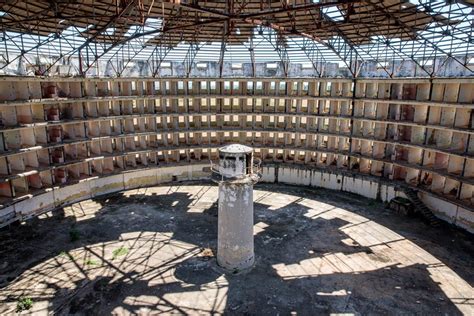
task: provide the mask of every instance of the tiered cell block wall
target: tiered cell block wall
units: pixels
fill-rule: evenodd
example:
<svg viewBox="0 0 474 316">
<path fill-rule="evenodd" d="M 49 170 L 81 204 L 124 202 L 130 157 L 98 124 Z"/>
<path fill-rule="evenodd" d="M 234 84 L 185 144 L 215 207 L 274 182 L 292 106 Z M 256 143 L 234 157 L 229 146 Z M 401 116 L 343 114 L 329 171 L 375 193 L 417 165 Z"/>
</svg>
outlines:
<svg viewBox="0 0 474 316">
<path fill-rule="evenodd" d="M 151 185 L 168 180 L 205 178 L 209 173 L 209 160 L 218 160 L 217 148 L 230 143 L 242 143 L 255 148 L 255 157 L 262 159 L 265 180 L 320 186 L 347 191 L 385 200 L 402 193 L 396 188 L 407 186 L 419 189 L 425 202 L 438 216 L 472 231 L 474 219 L 474 146 L 473 131 L 474 79 L 461 78 L 431 79 L 332 79 L 311 78 L 285 79 L 211 78 L 62 78 L 0 77 L 0 226 L 73 201 L 125 188 Z M 101 189 L 100 183 L 109 183 L 110 189 Z"/>
</svg>

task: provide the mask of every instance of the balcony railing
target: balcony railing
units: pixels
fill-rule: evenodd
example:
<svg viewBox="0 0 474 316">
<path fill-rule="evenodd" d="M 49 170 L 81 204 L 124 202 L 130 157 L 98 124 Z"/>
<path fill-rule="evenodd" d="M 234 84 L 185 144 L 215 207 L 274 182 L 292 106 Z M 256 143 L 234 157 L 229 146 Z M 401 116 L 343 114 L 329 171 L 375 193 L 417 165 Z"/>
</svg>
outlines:
<svg viewBox="0 0 474 316">
<path fill-rule="evenodd" d="M 254 182 L 256 182 L 262 177 L 261 160 L 259 159 L 254 159 L 252 166 L 245 168 L 245 174 L 235 176 L 231 176 L 223 175 L 220 171 L 220 167 L 218 162 L 210 161 L 211 169 L 211 179 L 216 182 L 229 181 L 233 181 L 246 180 L 248 179 Z"/>
</svg>

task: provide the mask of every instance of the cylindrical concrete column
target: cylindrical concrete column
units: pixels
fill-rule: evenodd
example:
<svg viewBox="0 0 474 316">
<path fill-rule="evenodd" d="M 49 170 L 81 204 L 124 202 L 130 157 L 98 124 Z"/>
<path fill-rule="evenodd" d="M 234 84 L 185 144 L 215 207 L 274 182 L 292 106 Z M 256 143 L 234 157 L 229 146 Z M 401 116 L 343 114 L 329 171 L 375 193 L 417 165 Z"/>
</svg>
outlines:
<svg viewBox="0 0 474 316">
<path fill-rule="evenodd" d="M 254 172 L 253 149 L 249 147 L 237 144 L 233 144 L 219 148 L 219 166 L 213 169 L 213 178 L 219 185 L 218 220 L 218 239 L 217 260 L 219 265 L 228 270 L 242 270 L 251 267 L 254 263 L 253 210 L 253 184 L 259 180 L 259 174 Z"/>
<path fill-rule="evenodd" d="M 253 224 L 253 184 L 250 180 L 244 183 L 220 182 L 219 187 L 218 220 L 218 243 L 217 256 L 218 264 L 223 267 L 230 270 L 241 270 L 251 267 L 254 263 L 254 247 Z"/>
</svg>

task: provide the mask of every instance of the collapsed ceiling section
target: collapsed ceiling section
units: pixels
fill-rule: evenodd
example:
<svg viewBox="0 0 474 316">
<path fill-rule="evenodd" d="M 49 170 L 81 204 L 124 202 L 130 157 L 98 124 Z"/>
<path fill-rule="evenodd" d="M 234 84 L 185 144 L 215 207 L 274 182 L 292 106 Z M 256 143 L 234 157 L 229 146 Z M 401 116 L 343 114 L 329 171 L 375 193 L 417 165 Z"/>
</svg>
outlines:
<svg viewBox="0 0 474 316">
<path fill-rule="evenodd" d="M 216 58 L 221 63 L 233 51 L 235 61 L 244 53 L 254 62 L 255 52 L 258 48 L 270 50 L 267 54 L 286 62 L 299 54 L 313 62 L 332 58 L 344 62 L 350 69 L 355 61 L 368 60 L 384 61 L 390 58 L 419 60 L 430 59 L 443 55 L 457 59 L 461 65 L 466 66 L 468 61 L 462 55 L 468 56 L 470 46 L 474 43 L 472 31 L 472 13 L 473 1 L 440 1 L 372 0 L 358 1 L 254 0 L 222 1 L 170 0 L 166 1 L 144 0 L 91 0 L 19 1 L 10 0 L 3 4 L 0 13 L 0 26 L 5 44 L 1 49 L 6 63 L 33 51 L 45 54 L 42 48 L 47 47 L 49 54 L 59 56 L 79 56 L 88 68 L 101 58 L 113 58 L 120 54 L 128 59 L 169 59 L 173 54 L 185 60 L 198 60 L 199 50 L 205 45 L 210 45 L 206 58 Z M 185 46 L 187 52 L 179 54 Z"/>
</svg>

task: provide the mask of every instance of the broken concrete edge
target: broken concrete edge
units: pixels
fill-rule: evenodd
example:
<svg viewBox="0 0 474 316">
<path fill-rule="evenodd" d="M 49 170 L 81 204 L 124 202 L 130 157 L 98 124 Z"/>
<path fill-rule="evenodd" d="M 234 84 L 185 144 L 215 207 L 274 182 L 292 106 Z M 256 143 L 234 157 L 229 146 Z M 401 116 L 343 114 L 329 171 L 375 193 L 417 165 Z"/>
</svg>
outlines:
<svg viewBox="0 0 474 316">
<path fill-rule="evenodd" d="M 48 192 L 36 195 L 0 209 L 0 227 L 6 226 L 16 221 L 23 221 L 49 211 L 81 201 L 111 193 L 174 182 L 198 180 L 210 180 L 209 164 L 189 164 L 178 166 L 158 166 L 151 168 L 125 171 L 114 175 L 88 179 L 72 185 L 54 188 Z M 381 181 L 375 177 L 304 167 L 276 164 L 263 166 L 260 182 L 267 183 L 280 183 L 303 186 L 318 187 L 357 194 L 372 199 L 388 202 L 393 198 L 399 196 L 407 198 L 405 194 L 400 188 L 400 184 L 394 181 Z M 474 211 L 468 208 L 437 196 L 427 191 L 419 190 L 421 199 L 433 212 L 437 217 L 449 223 L 470 233 L 474 233 Z"/>
</svg>

